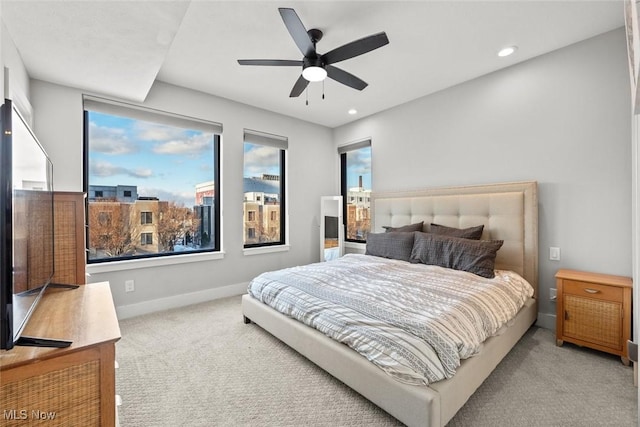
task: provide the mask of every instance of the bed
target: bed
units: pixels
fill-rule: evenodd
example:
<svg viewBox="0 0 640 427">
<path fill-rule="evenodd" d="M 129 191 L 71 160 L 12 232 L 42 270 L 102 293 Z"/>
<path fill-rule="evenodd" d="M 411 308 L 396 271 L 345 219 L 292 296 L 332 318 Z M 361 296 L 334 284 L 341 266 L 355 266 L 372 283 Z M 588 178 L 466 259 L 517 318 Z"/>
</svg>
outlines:
<svg viewBox="0 0 640 427">
<path fill-rule="evenodd" d="M 445 426 L 535 321 L 537 316 L 537 185 L 534 181 L 473 186 L 440 188 L 411 191 L 376 193 L 372 195 L 372 231 L 381 233 L 384 227 L 397 227 L 420 222 L 427 224 L 436 223 L 451 227 L 462 228 L 483 224 L 482 239 L 504 241 L 495 258 L 495 270 L 512 271 L 523 277 L 533 287 L 532 296 L 498 334 L 485 340 L 478 354 L 463 360 L 452 377 L 426 385 L 414 385 L 399 381 L 347 346 L 292 318 L 282 314 L 248 294 L 242 297 L 242 310 L 246 320 L 255 323 L 275 336 L 405 424 L 412 426 Z"/>
</svg>

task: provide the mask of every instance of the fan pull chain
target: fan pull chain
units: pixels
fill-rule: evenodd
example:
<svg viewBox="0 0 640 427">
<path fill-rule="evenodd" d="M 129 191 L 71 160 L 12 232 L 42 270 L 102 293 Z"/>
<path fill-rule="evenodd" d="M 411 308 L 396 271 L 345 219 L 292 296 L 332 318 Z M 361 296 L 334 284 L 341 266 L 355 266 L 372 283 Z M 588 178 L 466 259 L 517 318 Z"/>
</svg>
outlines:
<svg viewBox="0 0 640 427">
<path fill-rule="evenodd" d="M 325 97 L 325 80 L 323 80 L 322 83 L 323 88 L 322 89 L 322 98 L 324 101 Z"/>
<path fill-rule="evenodd" d="M 308 106 L 309 105 L 308 100 L 308 86 L 305 90 L 306 100 L 306 106 Z"/>
</svg>

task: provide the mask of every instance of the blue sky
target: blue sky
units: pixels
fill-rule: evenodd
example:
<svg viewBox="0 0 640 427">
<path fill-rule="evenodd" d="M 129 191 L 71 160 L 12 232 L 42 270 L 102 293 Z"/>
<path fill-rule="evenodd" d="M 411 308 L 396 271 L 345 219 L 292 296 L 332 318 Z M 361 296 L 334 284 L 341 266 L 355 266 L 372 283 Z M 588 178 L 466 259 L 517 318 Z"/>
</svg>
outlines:
<svg viewBox="0 0 640 427">
<path fill-rule="evenodd" d="M 172 200 L 188 207 L 194 204 L 196 184 L 214 180 L 213 159 L 213 134 L 94 112 L 89 112 L 89 181 L 90 185 L 136 185 L 140 196 L 158 197 L 162 200 Z"/>
<path fill-rule="evenodd" d="M 363 176 L 363 185 L 365 189 L 372 189 L 371 184 L 371 147 L 366 147 L 356 150 L 347 152 L 347 187 L 349 188 L 358 187 L 358 177 Z"/>
</svg>

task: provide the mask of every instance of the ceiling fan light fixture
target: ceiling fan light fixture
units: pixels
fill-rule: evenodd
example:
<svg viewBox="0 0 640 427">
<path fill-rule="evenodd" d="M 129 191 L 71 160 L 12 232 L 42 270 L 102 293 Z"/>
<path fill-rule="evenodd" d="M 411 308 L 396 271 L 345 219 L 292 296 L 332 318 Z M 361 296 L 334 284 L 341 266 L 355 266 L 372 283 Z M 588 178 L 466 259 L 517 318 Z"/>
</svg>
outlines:
<svg viewBox="0 0 640 427">
<path fill-rule="evenodd" d="M 302 64 L 302 71 L 289 94 L 289 98 L 298 97 L 307 89 L 309 82 L 319 82 L 329 78 L 348 87 L 361 91 L 368 86 L 366 82 L 346 71 L 334 66 L 333 64 L 362 55 L 390 43 L 385 32 L 377 33 L 351 42 L 338 47 L 324 54 L 317 54 L 316 45 L 322 38 L 323 32 L 317 29 L 307 30 L 294 9 L 290 8 L 278 8 L 279 12 L 287 30 L 303 56 L 302 60 L 252 59 L 244 59 L 238 60 L 239 65 L 284 66 L 293 66 L 298 67 Z M 324 84 L 322 98 L 324 99 Z"/>
<path fill-rule="evenodd" d="M 303 69 L 302 74 L 305 79 L 310 82 L 318 82 L 324 80 L 327 76 L 327 71 L 323 68 L 319 66 L 309 66 Z"/>
</svg>

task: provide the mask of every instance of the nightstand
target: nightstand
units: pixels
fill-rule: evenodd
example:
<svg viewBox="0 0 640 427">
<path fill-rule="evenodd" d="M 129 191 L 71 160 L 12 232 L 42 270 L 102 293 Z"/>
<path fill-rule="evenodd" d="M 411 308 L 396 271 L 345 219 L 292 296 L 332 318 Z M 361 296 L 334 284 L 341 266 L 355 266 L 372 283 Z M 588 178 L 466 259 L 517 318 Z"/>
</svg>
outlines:
<svg viewBox="0 0 640 427">
<path fill-rule="evenodd" d="M 632 282 L 631 278 L 627 277 L 562 269 L 556 273 L 557 295 L 556 344 L 562 346 L 564 341 L 610 353 L 620 356 L 623 363 L 629 365 L 626 344 L 631 332 Z"/>
</svg>

